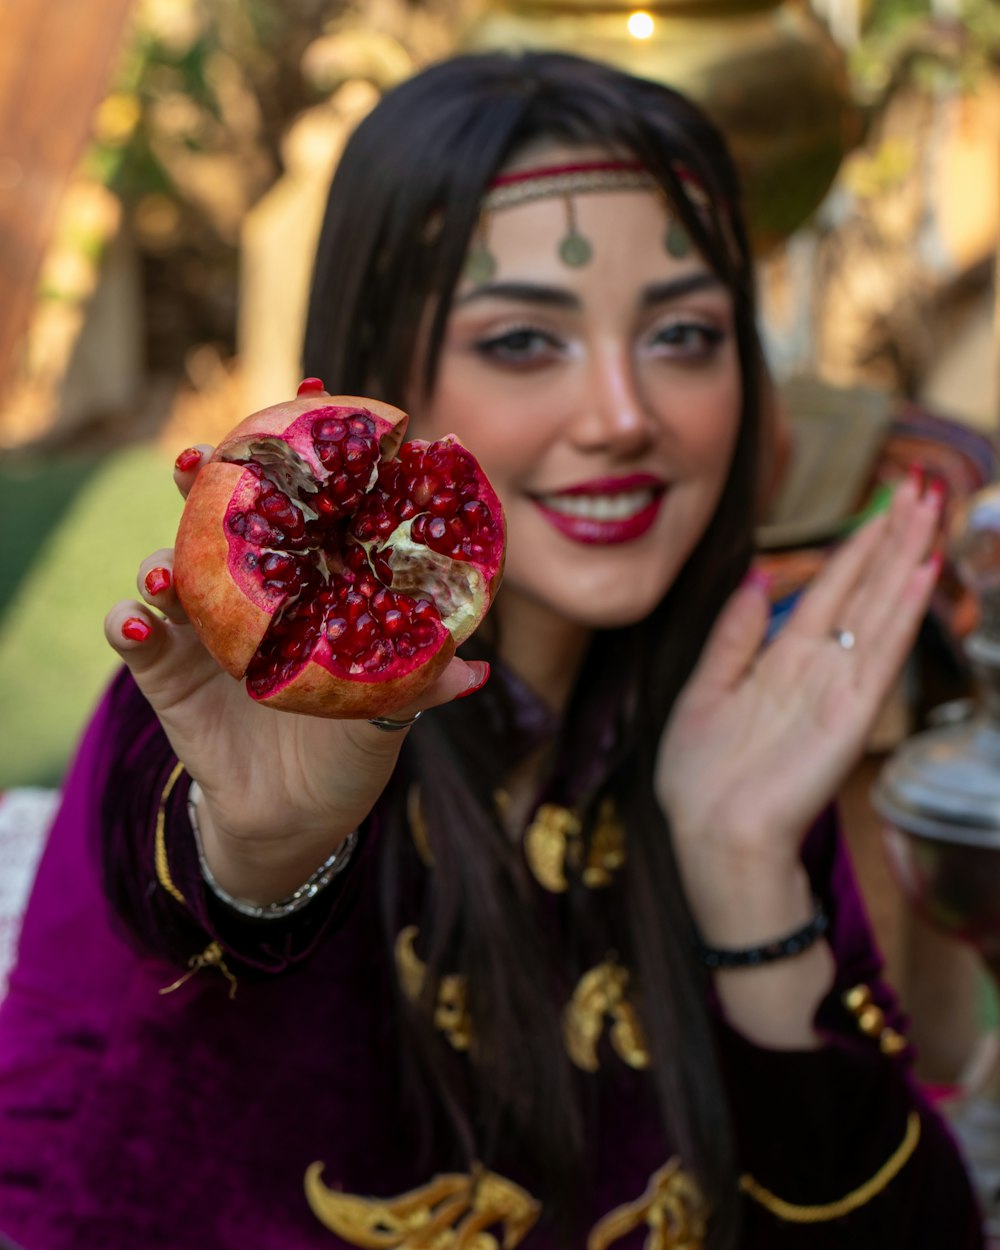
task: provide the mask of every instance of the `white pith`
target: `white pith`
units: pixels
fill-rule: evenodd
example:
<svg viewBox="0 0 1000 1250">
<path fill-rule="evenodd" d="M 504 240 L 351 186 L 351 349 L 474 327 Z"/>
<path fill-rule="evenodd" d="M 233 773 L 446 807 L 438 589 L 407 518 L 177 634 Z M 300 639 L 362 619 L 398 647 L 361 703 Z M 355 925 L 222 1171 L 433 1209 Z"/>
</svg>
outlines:
<svg viewBox="0 0 1000 1250">
<path fill-rule="evenodd" d="M 540 503 L 550 510 L 569 517 L 597 521 L 617 521 L 629 519 L 642 511 L 651 504 L 657 494 L 651 487 L 613 494 L 587 495 L 542 495 L 538 497 Z"/>
<path fill-rule="evenodd" d="M 410 531 L 412 522 L 408 520 L 398 526 L 384 543 L 389 549 L 389 562 L 393 575 L 391 586 L 392 592 L 407 594 L 416 599 L 431 598 L 439 610 L 444 625 L 458 644 L 470 635 L 480 619 L 485 591 L 484 577 L 473 565 L 435 552 L 424 544 L 411 540 Z"/>
</svg>

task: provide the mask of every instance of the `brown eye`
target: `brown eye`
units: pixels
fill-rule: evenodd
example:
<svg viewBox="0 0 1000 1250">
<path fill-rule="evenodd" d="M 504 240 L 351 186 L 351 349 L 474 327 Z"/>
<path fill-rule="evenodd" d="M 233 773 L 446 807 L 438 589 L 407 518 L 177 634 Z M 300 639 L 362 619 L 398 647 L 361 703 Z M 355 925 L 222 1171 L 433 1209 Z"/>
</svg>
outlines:
<svg viewBox="0 0 1000 1250">
<path fill-rule="evenodd" d="M 677 321 L 660 327 L 653 332 L 648 341 L 649 346 L 667 356 L 688 359 L 698 359 L 711 356 L 726 337 L 725 332 L 716 325 L 698 321 Z"/>
<path fill-rule="evenodd" d="M 534 328 L 524 327 L 512 329 L 479 341 L 476 345 L 477 352 L 489 359 L 501 363 L 519 365 L 534 364 L 548 359 L 561 350 L 562 345 L 554 336 Z"/>
</svg>

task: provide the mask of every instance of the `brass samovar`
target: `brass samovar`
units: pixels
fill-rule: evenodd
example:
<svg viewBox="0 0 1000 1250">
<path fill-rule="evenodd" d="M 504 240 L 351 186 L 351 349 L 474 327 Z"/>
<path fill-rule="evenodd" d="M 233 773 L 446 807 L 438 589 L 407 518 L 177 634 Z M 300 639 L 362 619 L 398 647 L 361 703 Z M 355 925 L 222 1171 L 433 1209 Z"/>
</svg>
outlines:
<svg viewBox="0 0 1000 1250">
<path fill-rule="evenodd" d="M 495 0 L 472 23 L 462 41 L 465 49 L 553 49 L 576 52 L 675 87 L 701 105 L 726 135 L 743 176 L 751 232 L 759 252 L 785 238 L 804 222 L 826 193 L 846 152 L 861 136 L 860 112 L 852 100 L 844 55 L 825 27 L 805 4 L 790 0 L 661 0 L 641 8 L 628 0 Z"/>
</svg>

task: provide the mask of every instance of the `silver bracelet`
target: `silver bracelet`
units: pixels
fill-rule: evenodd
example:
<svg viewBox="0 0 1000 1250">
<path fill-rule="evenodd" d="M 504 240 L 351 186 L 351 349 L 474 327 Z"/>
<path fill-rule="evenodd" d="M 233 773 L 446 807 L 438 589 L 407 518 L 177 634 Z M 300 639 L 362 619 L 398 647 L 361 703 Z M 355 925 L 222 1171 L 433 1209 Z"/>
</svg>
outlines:
<svg viewBox="0 0 1000 1250">
<path fill-rule="evenodd" d="M 358 831 L 354 831 L 293 893 L 281 900 L 266 904 L 257 904 L 250 900 L 233 896 L 220 885 L 214 877 L 205 858 L 197 814 L 197 804 L 202 795 L 198 782 L 192 781 L 188 797 L 188 813 L 204 881 L 219 900 L 242 915 L 255 919 L 283 919 L 299 911 L 333 880 L 349 863 L 359 838 Z"/>
</svg>

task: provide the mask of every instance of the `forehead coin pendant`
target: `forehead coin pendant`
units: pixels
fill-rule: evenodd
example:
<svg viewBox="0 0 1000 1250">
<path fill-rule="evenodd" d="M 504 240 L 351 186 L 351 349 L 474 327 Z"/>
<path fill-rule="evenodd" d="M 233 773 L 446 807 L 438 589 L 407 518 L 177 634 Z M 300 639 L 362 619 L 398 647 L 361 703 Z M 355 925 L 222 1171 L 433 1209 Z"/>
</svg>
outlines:
<svg viewBox="0 0 1000 1250">
<path fill-rule="evenodd" d="M 501 209 L 552 197 L 562 197 L 566 216 L 566 232 L 558 243 L 558 257 L 569 268 L 582 268 L 593 258 L 593 243 L 578 229 L 575 196 L 590 192 L 639 190 L 659 192 L 663 197 L 668 220 L 662 240 L 666 253 L 674 259 L 684 259 L 694 252 L 693 240 L 676 214 L 662 186 L 649 170 L 634 160 L 608 159 L 542 167 L 498 175 L 489 185 L 483 198 L 479 218 L 463 270 L 467 279 L 478 284 L 489 282 L 495 276 L 497 265 L 488 243 L 490 215 Z M 708 193 L 700 181 L 687 167 L 677 164 L 674 171 L 687 200 L 708 226 L 721 231 L 731 254 L 736 250 L 727 232 L 726 212 L 715 215 Z"/>
</svg>

